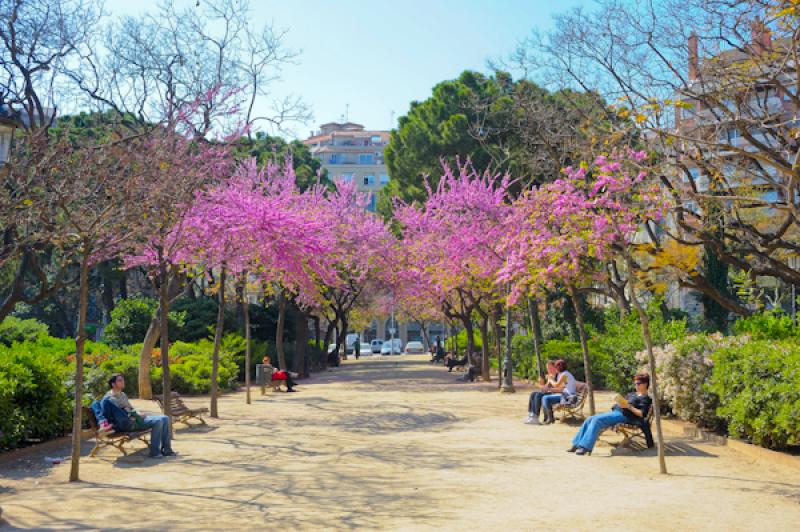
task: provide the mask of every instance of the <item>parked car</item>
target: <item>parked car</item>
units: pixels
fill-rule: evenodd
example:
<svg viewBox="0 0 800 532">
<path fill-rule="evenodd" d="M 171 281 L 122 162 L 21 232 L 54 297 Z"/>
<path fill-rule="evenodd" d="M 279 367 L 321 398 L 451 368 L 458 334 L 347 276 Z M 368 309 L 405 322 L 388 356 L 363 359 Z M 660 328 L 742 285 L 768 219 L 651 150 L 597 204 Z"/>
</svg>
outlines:
<svg viewBox="0 0 800 532">
<path fill-rule="evenodd" d="M 411 341 L 406 344 L 405 349 L 405 354 L 424 354 L 425 350 L 422 342 L 416 341 Z"/>
<path fill-rule="evenodd" d="M 371 352 L 374 354 L 380 354 L 382 346 L 384 342 L 384 340 L 378 339 L 374 339 L 371 343 Z"/>
<path fill-rule="evenodd" d="M 359 348 L 359 356 L 365 356 L 371 354 L 372 354 L 372 349 L 370 344 L 361 342 Z"/>
<path fill-rule="evenodd" d="M 402 341 L 399 339 L 394 339 L 394 341 L 388 340 L 384 342 L 381 348 L 380 355 L 402 354 Z"/>
</svg>

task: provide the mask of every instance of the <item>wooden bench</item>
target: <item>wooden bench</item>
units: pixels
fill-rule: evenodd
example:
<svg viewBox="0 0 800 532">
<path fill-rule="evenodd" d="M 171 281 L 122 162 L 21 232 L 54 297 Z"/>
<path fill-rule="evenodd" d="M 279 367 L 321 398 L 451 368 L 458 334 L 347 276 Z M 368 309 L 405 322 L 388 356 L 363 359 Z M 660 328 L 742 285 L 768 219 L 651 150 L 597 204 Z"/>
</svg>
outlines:
<svg viewBox="0 0 800 532">
<path fill-rule="evenodd" d="M 106 447 L 113 447 L 120 451 L 124 456 L 128 454 L 124 446 L 135 440 L 139 440 L 150 446 L 149 436 L 152 429 L 149 428 L 135 431 L 107 433 L 99 430 L 99 425 L 93 410 L 87 407 L 83 407 L 83 414 L 87 419 L 89 427 L 89 437 L 95 438 L 95 445 L 90 454 L 91 457 L 95 457 L 100 450 Z"/>
<path fill-rule="evenodd" d="M 646 443 L 646 438 L 642 426 L 638 424 L 628 423 L 621 423 L 605 429 L 603 432 L 610 430 L 624 436 L 623 440 L 620 442 L 619 446 L 624 447 L 630 444 L 636 437 L 643 439 Z M 648 426 L 650 426 L 653 416 L 653 409 L 651 406 L 645 419 Z"/>
<path fill-rule="evenodd" d="M 261 386 L 261 395 L 265 395 L 267 386 L 268 386 L 275 392 L 281 392 L 281 385 L 287 388 L 288 392 L 288 387 L 286 384 L 286 379 L 276 379 L 274 380 L 270 380 L 269 384 L 266 383 Z"/>
<path fill-rule="evenodd" d="M 583 409 L 588 395 L 588 387 L 585 382 L 578 381 L 576 384 L 577 398 L 572 404 L 555 404 L 553 410 L 553 414 L 560 413 L 562 414 L 561 419 L 563 421 L 569 418 L 574 419 L 584 419 Z"/>
<path fill-rule="evenodd" d="M 203 425 L 207 425 L 202 416 L 208 412 L 209 408 L 190 408 L 186 406 L 177 392 L 171 392 L 170 412 L 173 422 L 181 422 L 189 426 L 188 420 L 193 418 L 199 420 Z M 164 395 L 157 395 L 153 398 L 159 405 L 162 411 L 165 412 L 164 407 Z"/>
<path fill-rule="evenodd" d="M 264 381 L 261 387 L 261 395 L 265 395 L 267 386 L 272 388 L 273 392 L 277 392 L 281 391 L 281 385 L 285 386 L 288 392 L 288 386 L 286 383 L 286 379 L 272 379 L 273 367 L 269 365 L 264 365 L 263 370 L 265 374 L 263 376 Z"/>
</svg>

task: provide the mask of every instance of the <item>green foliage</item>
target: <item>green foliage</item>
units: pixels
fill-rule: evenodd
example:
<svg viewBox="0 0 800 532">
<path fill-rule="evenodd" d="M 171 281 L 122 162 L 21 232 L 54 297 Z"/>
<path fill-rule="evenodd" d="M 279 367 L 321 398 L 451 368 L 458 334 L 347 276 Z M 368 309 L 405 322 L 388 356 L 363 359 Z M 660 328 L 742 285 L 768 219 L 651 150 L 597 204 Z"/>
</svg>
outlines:
<svg viewBox="0 0 800 532">
<path fill-rule="evenodd" d="M 730 285 L 728 277 L 728 265 L 720 260 L 718 254 L 708 247 L 704 245 L 703 262 L 703 274 L 710 284 L 726 297 L 733 297 L 730 291 Z M 714 299 L 702 293 L 701 298 L 703 305 L 705 321 L 709 329 L 716 331 L 726 331 L 728 327 L 728 318 L 729 312 Z M 708 209 L 719 210 L 717 202 L 707 202 L 704 208 Z M 716 229 L 719 239 L 723 238 L 720 231 Z"/>
<path fill-rule="evenodd" d="M 69 371 L 69 366 L 53 352 L 40 352 L 30 349 L 28 344 L 16 344 L 10 348 L 0 348 L 0 450 L 4 450 L 19 447 L 33 440 L 41 440 L 56 437 L 68 431 L 71 425 L 71 403 L 65 382 Z"/>
<path fill-rule="evenodd" d="M 796 339 L 800 338 L 800 328 L 798 328 L 790 317 L 783 314 L 779 311 L 769 311 L 761 313 L 755 314 L 748 317 L 739 319 L 734 325 L 734 329 L 737 334 L 747 334 L 756 340 L 784 340 L 792 338 Z"/>
<path fill-rule="evenodd" d="M 639 367 L 636 357 L 636 353 L 646 348 L 637 313 L 630 313 L 622 319 L 616 309 L 607 312 L 604 326 L 605 332 L 596 336 L 595 340 L 599 349 L 606 354 L 602 366 L 598 365 L 598 370 L 605 376 L 605 385 L 614 390 L 622 393 L 630 390 L 632 379 Z M 660 301 L 654 300 L 648 305 L 647 312 L 650 321 L 649 326 L 653 344 L 658 347 L 670 343 L 686 335 L 686 319 L 670 320 L 665 319 L 660 309 Z"/>
<path fill-rule="evenodd" d="M 453 342 L 455 342 L 456 352 L 460 354 L 466 352 L 467 346 L 467 331 L 462 328 L 455 337 L 451 337 L 447 342 L 446 349 L 451 350 L 453 349 Z M 476 329 L 473 334 L 474 344 L 474 348 L 477 353 L 481 353 L 483 344 L 480 331 Z"/>
<path fill-rule="evenodd" d="M 580 342 L 568 340 L 552 340 L 544 343 L 542 347 L 542 354 L 543 362 L 561 359 L 565 361 L 568 369 L 575 377 L 577 380 L 585 381 L 585 375 L 582 350 Z M 601 387 L 605 386 L 606 375 L 604 373 L 603 368 L 607 366 L 606 359 L 606 353 L 599 349 L 595 342 L 589 342 L 589 355 L 592 372 L 592 382 L 597 387 Z"/>
<path fill-rule="evenodd" d="M 48 336 L 48 326 L 34 319 L 21 319 L 13 316 L 9 316 L 0 323 L 0 343 L 9 346 L 15 342 L 35 341 L 39 338 Z"/>
<path fill-rule="evenodd" d="M 308 147 L 300 141 L 296 140 L 287 143 L 283 138 L 270 136 L 262 132 L 257 132 L 254 138 L 241 138 L 235 148 L 235 154 L 239 157 L 255 157 L 260 166 L 268 162 L 283 162 L 287 156 L 291 156 L 293 166 L 296 176 L 296 181 L 301 190 L 305 190 L 316 184 L 321 170 L 321 161 L 312 155 Z M 324 170 L 321 177 L 321 184 L 332 185 Z"/>
<path fill-rule="evenodd" d="M 662 408 L 671 410 L 674 415 L 683 420 L 690 421 L 711 429 L 721 429 L 725 422 L 717 416 L 716 411 L 719 404 L 719 397 L 708 390 L 705 384 L 710 378 L 713 370 L 712 353 L 724 345 L 729 345 L 733 342 L 741 342 L 739 337 L 724 337 L 719 333 L 711 335 L 691 335 L 664 346 L 654 347 L 654 353 Z M 644 370 L 648 368 L 647 354 L 641 351 L 637 356 Z"/>
<path fill-rule="evenodd" d="M 140 296 L 120 300 L 111 313 L 111 319 L 104 331 L 104 339 L 111 345 L 117 347 L 134 344 L 143 340 L 147 332 L 152 318 L 158 307 L 158 301 L 153 298 Z M 186 311 L 171 310 L 169 314 L 169 326 L 171 331 L 179 332 L 185 325 Z"/>
<path fill-rule="evenodd" d="M 714 367 L 708 389 L 719 397 L 720 404 L 716 413 L 727 421 L 730 433 L 769 448 L 780 449 L 800 444 L 800 353 L 800 344 L 788 341 L 758 340 L 721 348 L 713 354 Z"/>
<path fill-rule="evenodd" d="M 381 191 L 378 204 L 379 211 L 387 216 L 392 212 L 391 198 L 396 196 L 406 200 L 420 200 L 425 194 L 422 175 L 430 175 L 434 188 L 442 172 L 441 159 L 453 165 L 459 156 L 464 162 L 468 157 L 478 169 L 486 168 L 491 162 L 491 146 L 508 142 L 506 129 L 487 124 L 487 136 L 484 143 L 479 142 L 471 130 L 477 121 L 477 102 L 493 102 L 497 105 L 510 106 L 510 101 L 502 100 L 511 87 L 507 82 L 507 76 L 489 77 L 474 71 L 465 71 L 456 79 L 441 82 L 434 87 L 429 98 L 421 102 L 412 102 L 409 112 L 398 119 L 398 127 L 391 133 L 389 145 L 385 149 L 386 162 L 391 178 L 390 184 Z"/>
</svg>

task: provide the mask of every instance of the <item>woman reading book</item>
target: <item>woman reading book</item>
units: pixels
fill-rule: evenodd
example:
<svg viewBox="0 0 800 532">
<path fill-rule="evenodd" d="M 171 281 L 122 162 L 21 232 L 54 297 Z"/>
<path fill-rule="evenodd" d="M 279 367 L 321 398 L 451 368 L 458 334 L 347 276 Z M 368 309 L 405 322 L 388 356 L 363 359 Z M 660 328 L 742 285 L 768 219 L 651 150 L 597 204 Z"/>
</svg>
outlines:
<svg viewBox="0 0 800 532">
<path fill-rule="evenodd" d="M 654 444 L 647 418 L 649 411 L 652 406 L 652 400 L 648 394 L 650 380 L 649 375 L 642 373 L 634 377 L 635 391 L 626 397 L 617 396 L 615 405 L 610 412 L 591 416 L 586 419 L 573 440 L 572 446 L 567 452 L 574 452 L 578 455 L 590 454 L 600 433 L 607 428 L 623 423 L 636 424 L 642 427 L 648 447 L 652 447 Z"/>
</svg>

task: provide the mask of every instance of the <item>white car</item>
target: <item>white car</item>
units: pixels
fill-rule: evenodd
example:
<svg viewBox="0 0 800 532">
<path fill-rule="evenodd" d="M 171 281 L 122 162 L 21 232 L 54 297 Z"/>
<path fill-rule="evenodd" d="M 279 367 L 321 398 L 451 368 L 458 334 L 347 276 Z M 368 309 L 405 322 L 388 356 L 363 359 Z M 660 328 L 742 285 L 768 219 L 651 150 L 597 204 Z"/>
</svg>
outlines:
<svg viewBox="0 0 800 532">
<path fill-rule="evenodd" d="M 388 340 L 384 342 L 381 348 L 380 355 L 402 354 L 402 341 L 399 339 L 394 339 L 393 342 Z"/>
<path fill-rule="evenodd" d="M 405 349 L 405 354 L 424 354 L 425 350 L 422 342 L 416 341 L 411 341 L 406 344 Z"/>
<path fill-rule="evenodd" d="M 382 346 L 384 342 L 385 341 L 378 339 L 376 339 L 371 341 L 371 352 L 374 354 L 380 354 Z"/>
<path fill-rule="evenodd" d="M 361 342 L 359 346 L 359 356 L 364 356 L 372 354 L 372 349 L 370 344 Z"/>
</svg>

